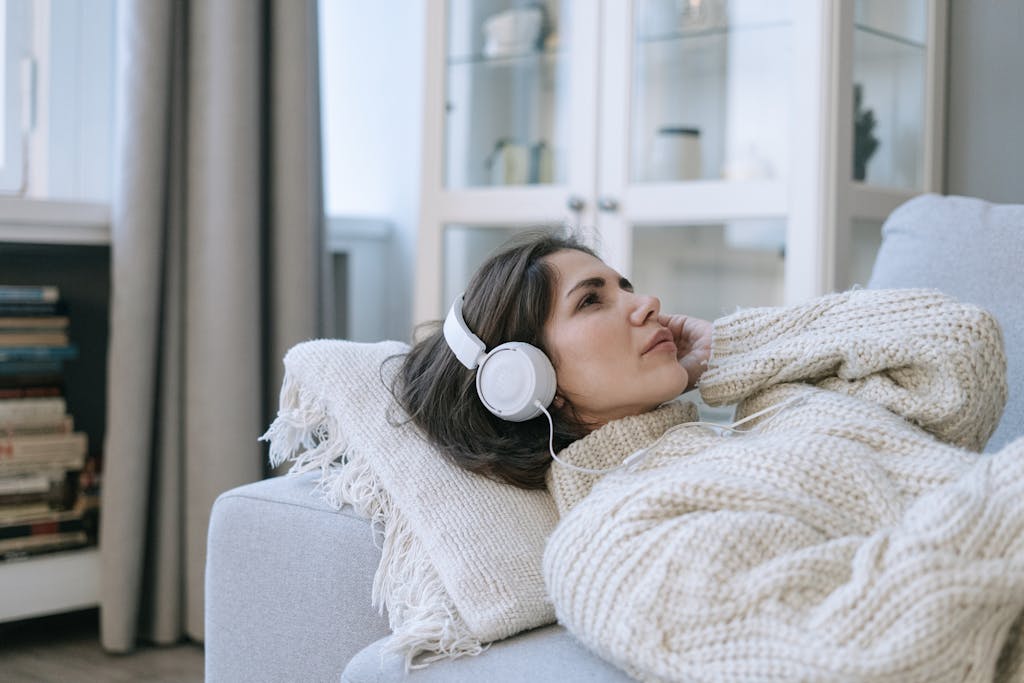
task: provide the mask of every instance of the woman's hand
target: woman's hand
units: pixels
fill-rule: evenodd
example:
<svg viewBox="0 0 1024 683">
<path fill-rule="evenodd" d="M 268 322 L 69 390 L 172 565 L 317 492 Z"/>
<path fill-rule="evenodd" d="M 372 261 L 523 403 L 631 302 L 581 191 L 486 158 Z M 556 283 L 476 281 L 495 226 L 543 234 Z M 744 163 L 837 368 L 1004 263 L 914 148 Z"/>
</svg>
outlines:
<svg viewBox="0 0 1024 683">
<path fill-rule="evenodd" d="M 666 327 L 672 332 L 677 348 L 677 358 L 688 375 L 687 391 L 694 388 L 705 370 L 711 353 L 712 323 L 698 318 L 682 315 L 659 314 L 658 322 Z"/>
</svg>

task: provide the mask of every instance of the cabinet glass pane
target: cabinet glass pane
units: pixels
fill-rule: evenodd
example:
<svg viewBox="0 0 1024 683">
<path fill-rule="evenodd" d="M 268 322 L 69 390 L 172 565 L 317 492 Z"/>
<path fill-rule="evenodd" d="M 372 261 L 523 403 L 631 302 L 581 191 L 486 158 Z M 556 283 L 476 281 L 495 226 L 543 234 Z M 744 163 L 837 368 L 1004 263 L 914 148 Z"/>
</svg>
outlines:
<svg viewBox="0 0 1024 683">
<path fill-rule="evenodd" d="M 496 250 L 517 233 L 527 230 L 535 231 L 542 228 L 536 225 L 526 226 L 477 226 L 454 224 L 449 224 L 444 227 L 443 248 L 443 265 L 442 308 L 446 313 L 456 295 L 464 291 L 475 270 Z M 548 229 L 553 233 L 564 234 L 562 227 L 553 227 Z"/>
<path fill-rule="evenodd" d="M 748 219 L 716 224 L 649 226 L 635 227 L 633 231 L 633 263 L 630 278 L 638 292 L 657 295 L 662 301 L 662 310 L 671 313 L 682 313 L 711 320 L 734 311 L 739 306 L 781 305 L 784 299 L 785 221 L 771 219 L 759 220 Z"/>
<path fill-rule="evenodd" d="M 641 0 L 635 4 L 633 56 L 633 96 L 630 135 L 631 152 L 630 173 L 633 182 L 706 179 L 757 180 L 784 178 L 787 173 L 790 133 L 788 124 L 791 97 L 792 23 L 790 2 L 783 0 Z"/>
<path fill-rule="evenodd" d="M 852 178 L 874 185 L 910 189 L 923 189 L 924 169 L 924 145 L 928 8 L 925 0 L 858 0 L 856 4 L 853 69 L 854 95 L 854 146 Z"/>
<path fill-rule="evenodd" d="M 875 258 L 881 243 L 881 221 L 865 219 L 853 219 L 851 226 L 850 253 L 846 256 L 849 281 L 845 283 L 839 283 L 841 290 L 857 285 L 866 287 L 870 279 Z"/>
<path fill-rule="evenodd" d="M 567 117 L 571 12 L 569 0 L 540 2 L 516 0 L 449 0 L 447 32 L 445 178 L 449 188 L 558 183 L 565 182 L 569 121 Z"/>
</svg>

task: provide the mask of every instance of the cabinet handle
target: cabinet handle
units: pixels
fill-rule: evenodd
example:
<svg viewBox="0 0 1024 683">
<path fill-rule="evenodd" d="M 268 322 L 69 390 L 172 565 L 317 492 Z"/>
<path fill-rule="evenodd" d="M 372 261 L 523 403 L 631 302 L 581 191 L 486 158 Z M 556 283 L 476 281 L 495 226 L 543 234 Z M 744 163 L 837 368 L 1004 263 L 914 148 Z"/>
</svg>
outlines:
<svg viewBox="0 0 1024 683">
<path fill-rule="evenodd" d="M 583 198 L 577 195 L 570 195 L 567 200 L 567 206 L 570 211 L 577 212 L 581 212 L 585 206 L 585 202 Z"/>
<path fill-rule="evenodd" d="M 617 200 L 611 197 L 604 196 L 599 198 L 597 204 L 598 209 L 605 212 L 610 212 L 617 211 L 619 207 L 619 204 Z"/>
</svg>

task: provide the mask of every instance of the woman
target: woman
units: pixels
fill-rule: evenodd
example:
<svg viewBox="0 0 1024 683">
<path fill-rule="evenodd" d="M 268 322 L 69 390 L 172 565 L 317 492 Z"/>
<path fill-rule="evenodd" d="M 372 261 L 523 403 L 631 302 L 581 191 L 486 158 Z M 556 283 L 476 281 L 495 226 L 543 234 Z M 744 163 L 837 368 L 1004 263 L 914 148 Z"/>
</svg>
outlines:
<svg viewBox="0 0 1024 683">
<path fill-rule="evenodd" d="M 642 296 L 587 249 L 559 239 L 531 237 L 502 251 L 481 267 L 464 294 L 463 318 L 488 349 L 509 340 L 539 346 L 554 366 L 556 388 L 550 407 L 560 463 L 550 468 L 545 415 L 518 424 L 489 414 L 475 395 L 474 371 L 463 367 L 439 330 L 416 345 L 404 366 L 405 407 L 426 433 L 469 469 L 534 487 L 544 478 L 563 516 L 546 549 L 543 573 L 560 622 L 596 652 L 642 680 L 1010 681 L 1024 679 L 1024 438 L 983 459 L 977 454 L 995 427 L 1007 394 L 1000 328 L 988 313 L 927 290 L 851 291 L 790 307 L 749 309 L 709 323 L 661 313 L 657 298 Z M 694 405 L 671 399 L 698 382 L 702 397 L 711 405 L 737 404 L 737 415 L 754 417 L 737 437 L 698 424 Z"/>
</svg>

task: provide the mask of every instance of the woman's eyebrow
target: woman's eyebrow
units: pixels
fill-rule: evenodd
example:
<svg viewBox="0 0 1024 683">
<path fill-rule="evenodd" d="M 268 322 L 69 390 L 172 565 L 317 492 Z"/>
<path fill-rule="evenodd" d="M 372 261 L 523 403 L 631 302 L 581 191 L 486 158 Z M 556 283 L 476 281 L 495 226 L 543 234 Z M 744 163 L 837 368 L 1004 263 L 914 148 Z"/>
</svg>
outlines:
<svg viewBox="0 0 1024 683">
<path fill-rule="evenodd" d="M 602 277 L 591 277 L 578 282 L 566 293 L 566 298 L 568 298 L 577 290 L 583 288 L 602 288 L 605 284 L 605 279 Z"/>
</svg>

